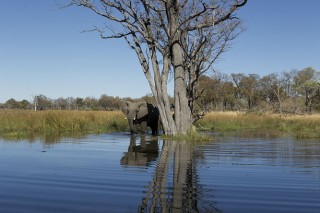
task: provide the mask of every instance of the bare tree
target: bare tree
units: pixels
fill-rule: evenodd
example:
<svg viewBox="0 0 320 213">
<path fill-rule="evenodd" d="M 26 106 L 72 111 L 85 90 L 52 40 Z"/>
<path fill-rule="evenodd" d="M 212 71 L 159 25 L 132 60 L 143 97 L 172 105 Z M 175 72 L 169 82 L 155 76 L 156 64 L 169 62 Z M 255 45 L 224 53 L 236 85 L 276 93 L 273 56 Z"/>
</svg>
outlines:
<svg viewBox="0 0 320 213">
<path fill-rule="evenodd" d="M 193 105 L 198 96 L 196 89 L 196 83 L 201 75 L 208 71 L 221 53 L 227 49 L 230 40 L 234 39 L 240 32 L 240 20 L 234 17 L 236 10 L 246 4 L 248 0 L 184 0 L 180 1 L 174 0 L 71 0 L 70 5 L 75 5 L 87 8 L 108 21 L 104 29 L 96 27 L 93 31 L 98 31 L 103 39 L 123 38 L 136 53 L 159 109 L 162 123 L 166 134 L 173 135 L 187 132 L 195 121 L 202 116 L 193 111 Z M 167 87 L 170 72 L 173 72 L 174 84 L 174 119 L 171 113 Z"/>
<path fill-rule="evenodd" d="M 37 95 L 32 95 L 34 108 L 34 111 L 37 111 Z"/>
</svg>

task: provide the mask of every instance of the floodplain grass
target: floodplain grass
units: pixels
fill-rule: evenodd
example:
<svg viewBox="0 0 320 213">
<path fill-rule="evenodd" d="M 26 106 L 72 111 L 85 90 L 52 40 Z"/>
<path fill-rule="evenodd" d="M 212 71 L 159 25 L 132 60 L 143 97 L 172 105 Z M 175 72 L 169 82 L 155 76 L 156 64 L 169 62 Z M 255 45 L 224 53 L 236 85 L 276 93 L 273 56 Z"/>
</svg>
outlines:
<svg viewBox="0 0 320 213">
<path fill-rule="evenodd" d="M 65 133 L 77 133 L 82 134 L 110 132 L 127 131 L 128 127 L 127 121 L 124 119 L 124 115 L 119 111 L 67 111 L 51 110 L 39 111 L 17 110 L 5 110 L 0 112 L 0 136 L 11 136 L 17 135 L 17 136 L 33 134 L 42 134 Z"/>
<path fill-rule="evenodd" d="M 224 131 L 255 130 L 272 131 L 276 131 L 285 132 L 292 135 L 297 138 L 320 138 L 320 114 L 306 115 L 299 115 L 281 116 L 277 114 L 263 113 L 249 112 L 245 113 L 231 112 L 211 112 L 207 113 L 203 119 L 198 121 L 195 125 L 199 130 L 216 131 Z"/>
<path fill-rule="evenodd" d="M 29 135 L 70 134 L 82 134 L 129 131 L 128 123 L 121 111 L 68 111 L 50 110 L 40 111 L 18 110 L 2 110 L 0 113 L 0 135 L 3 139 L 4 137 L 21 138 Z M 265 131 L 278 131 L 290 134 L 298 138 L 320 138 L 320 114 L 306 115 L 280 116 L 276 114 L 248 112 L 249 113 L 225 112 L 208 112 L 204 118 L 195 123 L 195 127 L 200 131 L 191 130 L 188 134 L 165 138 L 180 141 L 207 141 L 213 139 L 206 134 L 202 134 L 201 131 L 215 131 L 217 132 L 254 130 Z"/>
</svg>

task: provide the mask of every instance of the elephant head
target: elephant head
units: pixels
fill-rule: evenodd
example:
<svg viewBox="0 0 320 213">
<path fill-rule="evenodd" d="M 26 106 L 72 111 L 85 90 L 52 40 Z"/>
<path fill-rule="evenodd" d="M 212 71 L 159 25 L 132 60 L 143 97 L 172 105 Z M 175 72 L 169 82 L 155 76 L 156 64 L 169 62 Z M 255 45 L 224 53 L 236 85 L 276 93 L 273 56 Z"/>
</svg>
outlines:
<svg viewBox="0 0 320 213">
<path fill-rule="evenodd" d="M 144 125 L 143 129 L 146 130 L 147 126 L 148 118 L 148 110 L 147 103 L 145 102 L 141 102 L 135 103 L 128 101 L 123 101 L 120 106 L 123 113 L 125 114 L 129 124 L 131 132 L 133 133 L 137 133 L 136 129 L 135 128 L 135 124 L 141 124 L 143 127 Z"/>
</svg>

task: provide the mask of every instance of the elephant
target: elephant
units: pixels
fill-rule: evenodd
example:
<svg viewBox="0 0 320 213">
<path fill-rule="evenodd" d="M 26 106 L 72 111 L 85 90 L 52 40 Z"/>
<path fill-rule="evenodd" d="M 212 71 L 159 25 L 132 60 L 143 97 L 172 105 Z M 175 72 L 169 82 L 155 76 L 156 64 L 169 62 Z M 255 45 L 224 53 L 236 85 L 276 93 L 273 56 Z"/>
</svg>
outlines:
<svg viewBox="0 0 320 213">
<path fill-rule="evenodd" d="M 145 134 L 146 131 L 148 126 L 150 127 L 152 131 L 152 135 L 156 135 L 158 134 L 159 112 L 158 108 L 149 103 L 143 102 L 139 102 L 135 103 L 128 101 L 122 101 L 120 107 L 122 111 L 126 116 L 126 118 L 128 121 L 131 133 L 133 134 L 138 132 L 136 129 L 136 125 L 140 123 L 140 130 L 141 134 Z"/>
</svg>

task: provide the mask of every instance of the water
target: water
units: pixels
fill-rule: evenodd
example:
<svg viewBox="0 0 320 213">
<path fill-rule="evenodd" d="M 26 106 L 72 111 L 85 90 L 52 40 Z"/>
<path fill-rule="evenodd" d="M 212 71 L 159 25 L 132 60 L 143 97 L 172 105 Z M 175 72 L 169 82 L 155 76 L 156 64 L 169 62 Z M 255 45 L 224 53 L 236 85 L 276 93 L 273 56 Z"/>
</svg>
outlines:
<svg viewBox="0 0 320 213">
<path fill-rule="evenodd" d="M 289 137 L 275 137 L 271 135 L 249 135 L 217 136 L 216 141 L 204 145 L 192 146 L 187 144 L 161 140 L 150 136 L 142 137 L 132 137 L 126 133 L 91 135 L 80 138 L 30 140 L 10 141 L 0 140 L 0 212 L 10 213 L 82 212 L 224 212 L 319 212 L 320 206 L 320 142 L 316 140 L 296 140 Z"/>
</svg>

